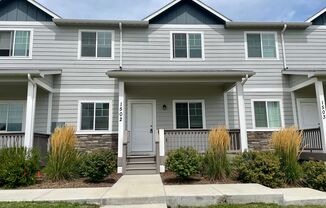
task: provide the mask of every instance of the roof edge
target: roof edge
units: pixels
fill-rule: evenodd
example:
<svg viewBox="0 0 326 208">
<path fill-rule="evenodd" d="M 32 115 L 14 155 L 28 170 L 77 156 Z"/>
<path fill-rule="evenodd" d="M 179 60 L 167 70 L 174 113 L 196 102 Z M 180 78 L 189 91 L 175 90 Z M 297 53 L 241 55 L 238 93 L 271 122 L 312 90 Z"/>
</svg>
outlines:
<svg viewBox="0 0 326 208">
<path fill-rule="evenodd" d="M 321 15 L 326 12 L 326 7 L 322 9 L 310 17 L 306 20 L 304 21 L 307 22 L 311 22 L 317 18 Z"/>
<path fill-rule="evenodd" d="M 216 16 L 220 18 L 226 22 L 228 22 L 233 21 L 230 19 L 218 12 L 214 9 L 205 4 L 199 0 L 190 0 L 192 1 L 204 9 L 208 11 Z M 176 4 L 182 1 L 183 0 L 176 0 L 172 1 L 160 9 L 156 11 L 144 18 L 142 19 L 145 21 L 149 21 L 160 14 L 172 7 Z"/>
<path fill-rule="evenodd" d="M 51 16 L 52 17 L 56 19 L 61 19 L 61 17 L 55 13 L 53 12 L 49 9 L 44 6 L 40 3 L 34 0 L 27 0 L 27 1 L 43 11 L 44 12 Z"/>
<path fill-rule="evenodd" d="M 133 27 L 148 27 L 149 24 L 148 21 L 128 20 L 106 20 L 86 19 L 53 19 L 53 21 L 56 25 L 61 26 L 119 26 L 120 22 L 121 23 L 124 25 L 130 26 Z"/>
<path fill-rule="evenodd" d="M 283 29 L 284 25 L 287 25 L 287 28 L 290 29 L 305 29 L 312 25 L 312 23 L 310 22 L 226 22 L 225 24 L 225 28 L 234 29 L 245 29 L 256 28 L 261 29 L 266 28 Z"/>
</svg>

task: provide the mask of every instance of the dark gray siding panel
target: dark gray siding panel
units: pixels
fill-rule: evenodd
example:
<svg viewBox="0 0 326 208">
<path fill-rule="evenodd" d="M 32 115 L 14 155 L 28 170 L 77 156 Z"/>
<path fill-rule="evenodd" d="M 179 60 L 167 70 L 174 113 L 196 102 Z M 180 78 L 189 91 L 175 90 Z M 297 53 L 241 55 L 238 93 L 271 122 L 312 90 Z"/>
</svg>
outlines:
<svg viewBox="0 0 326 208">
<path fill-rule="evenodd" d="M 313 25 L 326 25 L 326 13 L 324 13 L 318 17 L 314 20 L 312 22 Z"/>
<path fill-rule="evenodd" d="M 150 24 L 224 24 L 223 20 L 217 17 L 191 1 L 181 1 L 169 9 L 157 16 L 151 20 L 150 19 Z"/>
<path fill-rule="evenodd" d="M 52 17 L 46 13 L 29 3 L 25 0 L 8 0 L 1 3 L 0 4 L 0 21 L 52 21 Z"/>
</svg>

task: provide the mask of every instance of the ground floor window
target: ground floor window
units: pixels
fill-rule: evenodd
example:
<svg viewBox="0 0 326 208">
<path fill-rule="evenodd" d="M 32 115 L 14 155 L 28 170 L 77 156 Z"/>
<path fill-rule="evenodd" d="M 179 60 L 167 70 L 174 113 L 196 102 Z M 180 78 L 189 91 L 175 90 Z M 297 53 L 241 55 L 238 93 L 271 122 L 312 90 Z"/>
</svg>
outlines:
<svg viewBox="0 0 326 208">
<path fill-rule="evenodd" d="M 79 129 L 83 131 L 109 131 L 111 130 L 110 126 L 111 118 L 111 102 L 107 101 L 108 102 L 97 101 L 93 102 L 87 101 L 83 102 L 80 102 L 80 122 Z"/>
<path fill-rule="evenodd" d="M 280 101 L 253 101 L 255 127 L 258 128 L 278 128 L 282 127 Z"/>
<path fill-rule="evenodd" d="M 204 102 L 202 101 L 174 101 L 174 105 L 175 123 L 175 128 L 178 129 L 200 129 L 204 128 Z"/>
<path fill-rule="evenodd" d="M 0 102 L 0 132 L 19 132 L 23 130 L 23 119 L 24 107 L 23 103 L 21 103 L 17 101 L 12 101 L 14 102 Z"/>
</svg>

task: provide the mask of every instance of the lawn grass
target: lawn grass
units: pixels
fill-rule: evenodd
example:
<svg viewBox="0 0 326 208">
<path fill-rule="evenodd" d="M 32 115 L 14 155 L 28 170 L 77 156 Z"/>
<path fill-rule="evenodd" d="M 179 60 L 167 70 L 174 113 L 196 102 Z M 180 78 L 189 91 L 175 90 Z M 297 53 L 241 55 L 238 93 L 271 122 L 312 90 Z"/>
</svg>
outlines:
<svg viewBox="0 0 326 208">
<path fill-rule="evenodd" d="M 219 205 L 209 206 L 205 208 L 299 208 L 297 207 L 304 208 L 325 208 L 325 206 L 317 206 L 313 205 L 299 206 L 296 205 L 292 206 L 281 206 L 274 204 L 254 204 L 238 205 L 226 204 L 222 204 L 224 205 Z M 194 207 L 179 207 L 182 208 L 196 208 Z M 203 206 L 202 208 L 204 208 Z"/>
<path fill-rule="evenodd" d="M 1 202 L 0 204 L 0 208 L 99 208 L 99 206 L 97 205 L 82 204 L 70 203 L 59 203 L 41 202 Z"/>
</svg>

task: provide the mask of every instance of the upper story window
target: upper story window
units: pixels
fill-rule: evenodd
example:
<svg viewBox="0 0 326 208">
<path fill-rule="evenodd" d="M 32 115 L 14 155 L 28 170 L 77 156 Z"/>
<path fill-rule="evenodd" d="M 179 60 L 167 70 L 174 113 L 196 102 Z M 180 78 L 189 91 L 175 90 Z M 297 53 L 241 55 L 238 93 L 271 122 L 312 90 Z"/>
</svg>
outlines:
<svg viewBox="0 0 326 208">
<path fill-rule="evenodd" d="M 185 59 L 192 58 L 203 59 L 204 57 L 203 42 L 203 34 L 198 32 L 172 32 L 172 43 L 171 47 L 172 51 L 171 56 L 172 59 L 185 58 Z"/>
<path fill-rule="evenodd" d="M 19 30 L 0 30 L 0 57 L 18 57 L 25 58 L 30 57 L 31 53 L 31 31 Z"/>
<path fill-rule="evenodd" d="M 80 58 L 84 58 L 105 59 L 113 59 L 114 36 L 114 35 L 113 31 L 80 31 Z"/>
<path fill-rule="evenodd" d="M 24 115 L 23 117 L 24 111 L 24 105 L 22 102 L 16 101 L 4 101 L 0 102 L 0 132 L 21 132 L 23 129 L 23 121 Z"/>
<path fill-rule="evenodd" d="M 276 100 L 255 100 L 254 102 L 253 100 L 254 115 L 254 119 L 255 127 L 258 128 L 280 128 L 282 127 L 281 110 L 281 106 L 280 101 Z"/>
<path fill-rule="evenodd" d="M 247 32 L 246 34 L 245 32 L 246 40 L 246 44 L 247 58 L 249 59 L 253 58 L 264 59 L 278 59 L 277 39 L 276 34 L 277 33 L 271 32 Z"/>
</svg>

